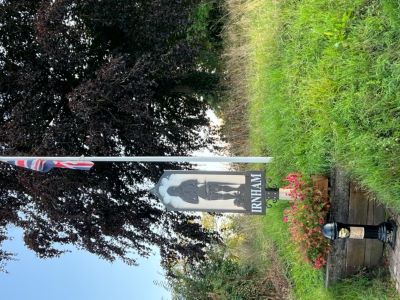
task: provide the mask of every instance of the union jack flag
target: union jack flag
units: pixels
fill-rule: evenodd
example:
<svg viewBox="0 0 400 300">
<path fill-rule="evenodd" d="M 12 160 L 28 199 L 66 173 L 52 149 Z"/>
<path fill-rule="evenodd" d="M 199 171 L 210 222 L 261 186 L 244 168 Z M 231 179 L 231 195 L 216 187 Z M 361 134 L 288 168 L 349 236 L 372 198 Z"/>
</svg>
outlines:
<svg viewBox="0 0 400 300">
<path fill-rule="evenodd" d="M 89 170 L 95 163 L 88 161 L 54 161 L 38 159 L 32 160 L 20 160 L 4 161 L 4 162 L 20 167 L 28 168 L 29 169 L 40 172 L 47 172 L 54 168 L 62 168 L 80 170 Z"/>
</svg>

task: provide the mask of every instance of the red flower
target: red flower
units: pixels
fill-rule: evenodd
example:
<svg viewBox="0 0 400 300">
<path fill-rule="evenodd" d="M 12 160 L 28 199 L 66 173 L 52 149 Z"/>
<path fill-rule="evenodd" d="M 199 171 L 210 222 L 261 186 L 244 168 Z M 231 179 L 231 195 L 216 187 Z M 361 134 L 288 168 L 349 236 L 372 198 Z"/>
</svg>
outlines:
<svg viewBox="0 0 400 300">
<path fill-rule="evenodd" d="M 329 250 L 329 242 L 321 235 L 320 227 L 324 222 L 329 206 L 329 199 L 324 199 L 319 191 L 315 190 L 311 187 L 306 185 L 301 179 L 301 175 L 297 173 L 287 175 L 286 179 L 290 184 L 285 188 L 290 189 L 290 195 L 291 199 L 289 208 L 284 211 L 283 221 L 288 223 L 290 235 L 292 240 L 303 254 L 306 261 L 310 262 L 314 268 L 319 269 L 326 264 L 326 256 Z"/>
</svg>

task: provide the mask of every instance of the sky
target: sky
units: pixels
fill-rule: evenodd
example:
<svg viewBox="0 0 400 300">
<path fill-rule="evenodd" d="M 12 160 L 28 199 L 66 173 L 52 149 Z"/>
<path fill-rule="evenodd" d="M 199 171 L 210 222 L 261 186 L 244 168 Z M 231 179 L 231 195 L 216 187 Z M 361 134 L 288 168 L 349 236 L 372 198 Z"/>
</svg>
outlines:
<svg viewBox="0 0 400 300">
<path fill-rule="evenodd" d="M 4 243 L 4 249 L 17 254 L 17 261 L 12 261 L 7 264 L 6 268 L 9 274 L 0 273 L 0 281 L 1 299 L 14 300 L 54 300 L 78 300 L 82 299 L 89 300 L 93 299 L 98 300 L 114 299 L 118 300 L 155 299 L 171 300 L 170 292 L 155 284 L 154 281 L 160 282 L 164 280 L 163 271 L 160 265 L 160 259 L 157 254 L 147 259 L 138 258 L 139 266 L 129 266 L 119 261 L 112 263 L 102 260 L 85 251 L 75 250 L 70 253 L 66 253 L 59 258 L 51 259 L 38 259 L 33 252 L 26 248 L 23 243 L 21 230 L 14 228 L 10 228 L 10 234 L 15 239 Z"/>
</svg>

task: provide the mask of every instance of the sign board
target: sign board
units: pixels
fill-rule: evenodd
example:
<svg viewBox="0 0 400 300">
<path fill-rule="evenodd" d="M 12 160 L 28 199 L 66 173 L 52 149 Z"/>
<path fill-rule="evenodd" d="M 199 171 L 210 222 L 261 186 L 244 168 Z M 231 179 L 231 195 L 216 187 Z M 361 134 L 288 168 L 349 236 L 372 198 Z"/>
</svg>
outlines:
<svg viewBox="0 0 400 300">
<path fill-rule="evenodd" d="M 220 212 L 238 213 L 261 214 L 265 214 L 266 205 L 265 182 L 265 177 L 263 172 L 259 171 L 234 172 L 228 171 L 209 171 L 187 170 L 172 170 L 164 172 L 156 186 L 150 191 L 161 200 L 168 210 L 179 211 L 197 211 Z"/>
</svg>

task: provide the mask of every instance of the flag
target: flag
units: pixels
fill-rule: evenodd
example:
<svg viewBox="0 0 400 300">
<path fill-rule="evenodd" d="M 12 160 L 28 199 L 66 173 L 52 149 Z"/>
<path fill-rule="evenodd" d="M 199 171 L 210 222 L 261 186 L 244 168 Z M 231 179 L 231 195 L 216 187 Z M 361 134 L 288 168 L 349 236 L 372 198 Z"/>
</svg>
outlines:
<svg viewBox="0 0 400 300">
<path fill-rule="evenodd" d="M 40 172 L 47 172 L 54 168 L 62 168 L 78 170 L 89 170 L 95 163 L 88 161 L 57 161 L 49 160 L 35 159 L 33 160 L 20 160 L 4 161 L 4 162 L 20 167 L 28 168 L 29 169 Z"/>
</svg>

